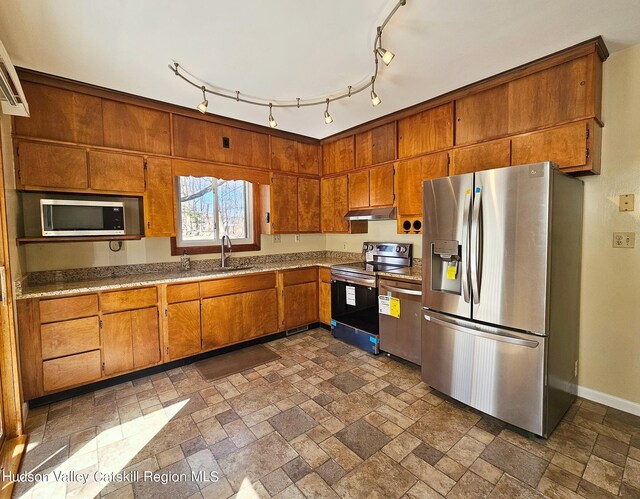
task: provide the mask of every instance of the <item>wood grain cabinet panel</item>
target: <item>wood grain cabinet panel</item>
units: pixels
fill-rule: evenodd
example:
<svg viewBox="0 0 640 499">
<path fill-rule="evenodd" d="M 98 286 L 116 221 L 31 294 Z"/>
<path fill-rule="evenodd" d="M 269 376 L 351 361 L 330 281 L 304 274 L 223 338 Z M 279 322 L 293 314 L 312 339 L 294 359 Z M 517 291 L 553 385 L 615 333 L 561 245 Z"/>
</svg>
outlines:
<svg viewBox="0 0 640 499">
<path fill-rule="evenodd" d="M 230 333 L 230 343 L 236 343 L 245 340 L 277 332 L 278 328 L 278 315 L 277 292 L 275 288 L 246 293 L 242 295 L 242 316 L 243 320 L 242 331 L 240 335 Z"/>
<path fill-rule="evenodd" d="M 175 303 L 192 300 L 198 300 L 200 295 L 198 283 L 189 283 L 185 284 L 168 285 L 166 290 L 167 300 L 168 303 Z"/>
<path fill-rule="evenodd" d="M 398 157 L 403 158 L 420 155 L 431 152 L 449 148 L 453 146 L 453 103 L 448 103 L 402 119 L 398 121 Z"/>
<path fill-rule="evenodd" d="M 156 287 L 143 288 L 130 290 L 107 292 L 102 293 L 100 297 L 100 308 L 103 313 L 122 311 L 148 307 L 157 305 L 157 291 Z"/>
<path fill-rule="evenodd" d="M 422 213 L 422 158 L 397 162 L 396 171 L 397 193 L 397 204 L 398 218 L 413 215 L 418 215 Z"/>
<path fill-rule="evenodd" d="M 19 141 L 17 147 L 16 163 L 17 171 L 17 187 L 29 190 L 48 188 L 61 189 L 83 190 L 89 188 L 89 182 L 86 150 L 81 148 L 61 146 L 50 144 Z"/>
<path fill-rule="evenodd" d="M 145 190 L 144 160 L 142 156 L 96 151 L 89 151 L 89 165 L 90 185 L 92 189 L 98 191 L 131 193 L 134 194 L 143 194 Z"/>
<path fill-rule="evenodd" d="M 161 111 L 135 105 L 103 99 L 102 104 L 102 112 L 104 135 L 104 145 L 121 149 L 167 155 L 171 154 L 170 141 L 170 116 L 168 112 Z"/>
<path fill-rule="evenodd" d="M 229 344 L 231 337 L 241 337 L 243 332 L 242 294 L 234 294 L 230 295 L 222 296 L 202 300 L 202 346 L 204 350 L 208 350 L 225 346 Z"/>
<path fill-rule="evenodd" d="M 298 217 L 298 181 L 297 177 L 288 175 L 272 174 L 271 181 L 271 230 L 275 233 L 292 233 L 298 231 L 298 225 L 297 221 Z"/>
<path fill-rule="evenodd" d="M 41 324 L 40 332 L 42 356 L 43 360 L 94 350 L 100 348 L 100 341 L 99 318 L 96 316 L 86 318 L 45 324 Z"/>
<path fill-rule="evenodd" d="M 594 74 L 597 55 L 593 53 L 509 82 L 509 133 L 519 133 L 580 118 L 589 117 L 595 115 Z"/>
<path fill-rule="evenodd" d="M 284 315 L 284 321 L 283 325 L 284 329 L 288 329 L 302 325 L 313 323 L 318 320 L 318 296 L 317 281 L 291 285 L 283 287 Z"/>
<path fill-rule="evenodd" d="M 15 117 L 14 133 L 19 136 L 23 136 L 92 145 L 103 145 L 102 107 L 100 98 L 98 97 L 31 82 L 23 81 L 22 86 L 30 108 L 30 118 Z"/>
<path fill-rule="evenodd" d="M 319 318 L 320 322 L 329 325 L 331 320 L 331 273 L 329 268 L 320 268 L 318 275 L 319 279 L 318 281 L 319 303 Z"/>
<path fill-rule="evenodd" d="M 145 236 L 150 237 L 172 237 L 176 235 L 174 217 L 174 179 L 172 173 L 171 159 L 155 158 L 149 157 L 147 161 L 146 175 L 147 179 L 144 200 Z"/>
<path fill-rule="evenodd" d="M 587 164 L 589 157 L 589 146 L 590 130 L 588 122 L 580 122 L 543 131 L 516 136 L 512 140 L 512 163 L 516 165 L 533 163 L 545 161 L 552 161 L 558 164 L 560 168 L 569 168 L 583 166 Z"/>
<path fill-rule="evenodd" d="M 369 187 L 369 169 L 352 173 L 349 174 L 348 179 L 349 189 L 348 204 L 350 209 L 366 208 L 370 206 Z"/>
<path fill-rule="evenodd" d="M 320 180 L 311 178 L 299 177 L 297 181 L 297 189 L 298 201 L 297 199 L 298 215 L 297 228 L 298 232 L 320 232 Z"/>
<path fill-rule="evenodd" d="M 301 142 L 297 142 L 298 156 L 298 172 L 302 174 L 315 175 L 320 175 L 320 151 L 321 149 L 319 144 L 310 144 Z"/>
<path fill-rule="evenodd" d="M 355 159 L 355 150 L 354 137 L 350 136 L 333 142 L 326 143 L 322 145 L 323 168 L 323 175 L 346 172 L 354 169 Z"/>
<path fill-rule="evenodd" d="M 294 173 L 298 173 L 298 149 L 297 142 L 292 140 L 271 136 L 271 169 L 274 170 Z"/>
<path fill-rule="evenodd" d="M 493 88 L 456 100 L 455 104 L 456 112 L 455 145 L 462 145 L 503 136 L 509 134 L 509 88 L 506 83 Z"/>
<path fill-rule="evenodd" d="M 158 318 L 158 307 L 150 307 L 148 308 L 131 311 L 131 330 L 133 346 L 133 368 L 137 369 L 156 364 L 161 360 L 159 323 Z"/>
<path fill-rule="evenodd" d="M 98 299 L 96 294 L 83 295 L 63 298 L 57 298 L 42 300 L 39 301 L 39 307 L 40 323 L 63 321 L 71 319 L 86 317 L 98 314 Z"/>
<path fill-rule="evenodd" d="M 43 376 L 43 384 L 44 392 L 51 392 L 74 386 L 85 384 L 100 379 L 101 375 L 101 362 L 100 349 L 88 352 L 64 357 L 43 362 L 42 366 Z"/>
<path fill-rule="evenodd" d="M 396 159 L 396 122 L 392 122 L 355 135 L 356 159 L 355 168 L 361 168 L 389 161 Z"/>
<path fill-rule="evenodd" d="M 369 201 L 371 207 L 381 207 L 392 206 L 395 200 L 394 193 L 394 168 L 392 164 L 377 167 L 370 169 Z"/>
<path fill-rule="evenodd" d="M 131 314 L 127 311 L 118 313 L 106 314 L 102 316 L 102 335 L 103 353 L 104 371 L 105 375 L 111 375 L 132 370 L 133 368 L 133 348 L 131 328 Z"/>
<path fill-rule="evenodd" d="M 348 179 L 346 174 L 338 177 L 324 178 L 321 181 L 321 228 L 323 233 L 345 233 L 349 231 L 350 226 L 348 221 L 343 218 L 349 209 L 348 202 Z"/>
<path fill-rule="evenodd" d="M 276 287 L 276 275 L 274 271 L 267 273 L 260 273 L 238 277 L 231 277 L 224 279 L 217 279 L 206 281 L 200 283 L 200 293 L 202 298 L 206 298 L 216 296 L 220 296 Z"/>
<path fill-rule="evenodd" d="M 167 335 L 168 339 L 167 352 L 169 359 L 175 359 L 185 357 L 197 353 L 201 350 L 201 313 L 199 300 L 185 302 L 168 305 L 168 326 Z"/>
<path fill-rule="evenodd" d="M 451 156 L 450 174 L 454 175 L 508 166 L 511 164 L 511 151 L 509 138 L 453 150 Z"/>
<path fill-rule="evenodd" d="M 318 279 L 318 275 L 317 268 L 313 267 L 311 268 L 301 269 L 297 270 L 293 270 L 282 272 L 282 281 L 284 286 L 288 286 L 308 282 L 314 282 Z"/>
</svg>

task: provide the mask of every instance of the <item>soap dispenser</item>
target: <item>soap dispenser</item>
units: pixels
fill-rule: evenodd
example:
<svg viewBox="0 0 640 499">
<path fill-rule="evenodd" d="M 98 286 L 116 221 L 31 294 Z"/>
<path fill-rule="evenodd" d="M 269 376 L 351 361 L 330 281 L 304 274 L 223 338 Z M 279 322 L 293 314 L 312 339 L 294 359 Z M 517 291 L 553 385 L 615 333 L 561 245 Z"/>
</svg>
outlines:
<svg viewBox="0 0 640 499">
<path fill-rule="evenodd" d="M 182 255 L 180 261 L 181 265 L 181 269 L 182 271 L 186 271 L 190 270 L 190 258 L 186 250 L 185 250 Z"/>
</svg>

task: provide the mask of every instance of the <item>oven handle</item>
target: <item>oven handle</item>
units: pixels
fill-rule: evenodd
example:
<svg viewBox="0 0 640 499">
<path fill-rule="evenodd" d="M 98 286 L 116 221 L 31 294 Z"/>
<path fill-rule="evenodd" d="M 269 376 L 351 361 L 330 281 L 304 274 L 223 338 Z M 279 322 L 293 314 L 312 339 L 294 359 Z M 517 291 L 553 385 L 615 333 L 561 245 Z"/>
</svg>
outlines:
<svg viewBox="0 0 640 499">
<path fill-rule="evenodd" d="M 370 279 L 363 279 L 355 278 L 351 276 L 347 277 L 336 274 L 332 274 L 332 281 L 338 281 L 347 283 L 352 284 L 365 286 L 370 287 L 376 287 L 376 278 Z"/>
<path fill-rule="evenodd" d="M 387 284 L 381 284 L 379 285 L 380 289 L 385 289 L 389 291 L 398 293 L 403 294 L 417 296 L 422 296 L 422 292 L 419 290 L 415 290 L 386 285 Z"/>
</svg>

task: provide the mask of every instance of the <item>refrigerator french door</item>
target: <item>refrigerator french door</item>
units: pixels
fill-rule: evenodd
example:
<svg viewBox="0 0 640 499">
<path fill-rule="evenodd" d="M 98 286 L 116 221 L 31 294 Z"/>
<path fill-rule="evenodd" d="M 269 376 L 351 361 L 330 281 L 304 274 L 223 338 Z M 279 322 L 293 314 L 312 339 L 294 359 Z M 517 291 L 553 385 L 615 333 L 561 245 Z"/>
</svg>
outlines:
<svg viewBox="0 0 640 499">
<path fill-rule="evenodd" d="M 575 398 L 582 212 L 582 182 L 562 173 L 549 162 L 490 170 L 425 181 L 423 187 L 423 293 L 422 364 L 423 379 L 432 387 L 475 408 L 539 435 L 548 435 Z"/>
</svg>

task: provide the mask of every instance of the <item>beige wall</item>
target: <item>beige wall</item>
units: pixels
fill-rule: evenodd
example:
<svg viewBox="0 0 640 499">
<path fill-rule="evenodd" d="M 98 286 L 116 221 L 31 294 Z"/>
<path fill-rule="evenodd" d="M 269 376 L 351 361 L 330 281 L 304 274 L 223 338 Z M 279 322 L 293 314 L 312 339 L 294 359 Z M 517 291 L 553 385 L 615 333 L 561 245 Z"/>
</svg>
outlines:
<svg viewBox="0 0 640 499">
<path fill-rule="evenodd" d="M 397 234 L 397 225 L 396 221 L 379 221 L 368 223 L 368 233 L 347 235 L 339 234 L 330 234 L 326 236 L 326 250 L 338 251 L 361 252 L 363 241 L 385 241 L 411 243 L 413 244 L 413 256 L 421 258 L 422 239 L 420 235 L 415 235 Z"/>
<path fill-rule="evenodd" d="M 581 307 L 580 367 L 579 382 L 581 386 L 640 404 L 640 83 L 640 44 L 613 54 L 604 65 L 603 100 L 603 120 L 605 124 L 603 131 L 602 175 L 585 178 L 585 197 Z M 614 231 L 636 232 L 636 247 L 632 249 L 613 249 L 611 236 Z M 635 211 L 626 213 L 618 211 L 618 195 L 634 192 L 636 201 Z"/>
</svg>

